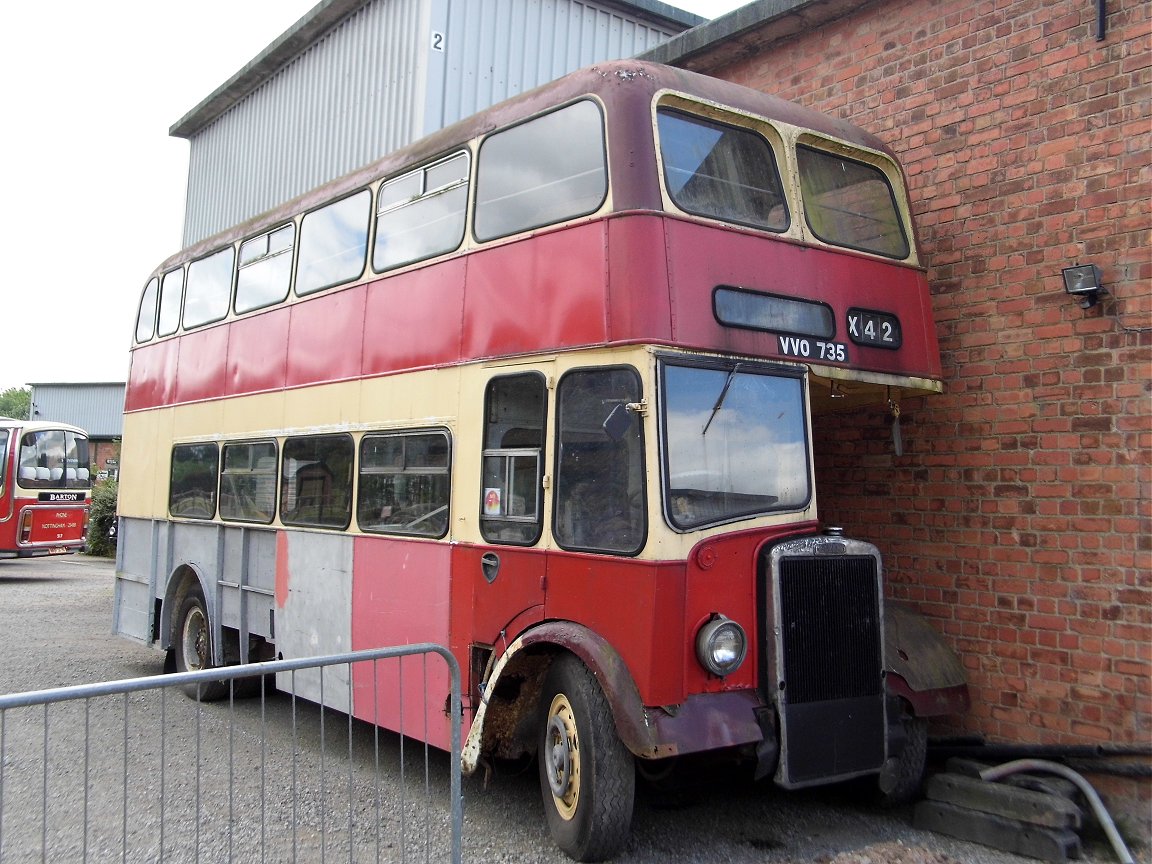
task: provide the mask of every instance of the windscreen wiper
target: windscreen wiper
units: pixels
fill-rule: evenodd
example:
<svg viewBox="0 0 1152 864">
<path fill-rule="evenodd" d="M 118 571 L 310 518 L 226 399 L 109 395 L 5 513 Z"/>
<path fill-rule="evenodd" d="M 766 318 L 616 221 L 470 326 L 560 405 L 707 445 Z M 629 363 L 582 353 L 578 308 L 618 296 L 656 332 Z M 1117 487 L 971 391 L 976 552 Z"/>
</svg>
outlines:
<svg viewBox="0 0 1152 864">
<path fill-rule="evenodd" d="M 706 435 L 711 424 L 724 402 L 734 377 L 741 364 L 738 363 L 730 369 L 720 393 L 713 407 L 711 414 L 702 431 L 702 436 Z"/>
</svg>

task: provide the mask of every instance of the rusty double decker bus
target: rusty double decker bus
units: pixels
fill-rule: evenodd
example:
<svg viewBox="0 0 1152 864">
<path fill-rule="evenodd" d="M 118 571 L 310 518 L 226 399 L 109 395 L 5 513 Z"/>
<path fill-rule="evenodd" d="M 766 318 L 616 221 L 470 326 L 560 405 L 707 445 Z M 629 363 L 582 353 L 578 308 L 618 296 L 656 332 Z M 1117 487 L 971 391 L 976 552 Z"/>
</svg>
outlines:
<svg viewBox="0 0 1152 864">
<path fill-rule="evenodd" d="M 624 60 L 585 69 L 499 105 L 176 255 L 157 268 L 142 291 L 126 392 L 115 609 L 117 632 L 167 650 L 182 670 L 424 641 L 447 645 L 465 671 L 463 768 L 535 754 L 548 824 L 557 844 L 578 861 L 609 857 L 628 837 L 637 774 L 654 778 L 676 758 L 736 756 L 786 788 L 873 775 L 886 796 L 910 796 L 923 773 L 927 717 L 964 710 L 968 699 L 961 666 L 920 618 L 884 600 L 882 556 L 875 546 L 819 523 L 811 441 L 814 424 L 839 422 L 832 409 L 940 391 L 942 375 L 925 273 L 918 257 L 904 179 L 892 152 L 864 131 L 748 88 L 657 65 Z M 348 687 L 323 691 L 329 706 L 448 748 L 447 716 L 406 716 L 354 673 Z"/>
</svg>

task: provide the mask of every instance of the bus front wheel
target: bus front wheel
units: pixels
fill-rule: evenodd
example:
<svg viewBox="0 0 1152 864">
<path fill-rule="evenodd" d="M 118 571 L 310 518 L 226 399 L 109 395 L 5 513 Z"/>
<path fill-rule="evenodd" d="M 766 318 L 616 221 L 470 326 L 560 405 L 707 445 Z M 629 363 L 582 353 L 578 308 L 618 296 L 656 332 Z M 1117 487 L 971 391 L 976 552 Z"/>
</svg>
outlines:
<svg viewBox="0 0 1152 864">
<path fill-rule="evenodd" d="M 629 834 L 635 791 L 635 772 L 632 756 L 618 738 L 606 698 L 590 670 L 573 655 L 562 655 L 553 662 L 546 677 L 542 698 L 541 731 L 538 759 L 541 790 L 550 831 L 556 844 L 574 860 L 588 862 L 608 859 L 624 845 Z"/>
<path fill-rule="evenodd" d="M 178 672 L 190 672 L 213 668 L 211 630 L 205 601 L 201 589 L 197 586 L 190 589 L 182 601 L 178 616 L 178 627 L 174 641 L 175 663 Z M 191 698 L 201 701 L 216 701 L 228 695 L 228 684 L 224 681 L 203 681 L 182 685 L 183 692 Z"/>
</svg>

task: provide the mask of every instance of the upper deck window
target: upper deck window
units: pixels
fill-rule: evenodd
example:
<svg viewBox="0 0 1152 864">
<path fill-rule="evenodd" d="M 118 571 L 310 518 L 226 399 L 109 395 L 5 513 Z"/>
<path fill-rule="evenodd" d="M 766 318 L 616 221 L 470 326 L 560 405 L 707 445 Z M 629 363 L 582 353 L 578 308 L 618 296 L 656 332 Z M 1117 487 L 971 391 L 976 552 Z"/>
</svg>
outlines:
<svg viewBox="0 0 1152 864">
<path fill-rule="evenodd" d="M 750 129 L 723 124 L 675 111 L 660 109 L 657 115 L 661 154 L 668 193 L 677 206 L 689 213 L 774 231 L 784 231 L 789 227 L 790 218 L 774 154 L 768 140 Z"/>
<path fill-rule="evenodd" d="M 460 153 L 448 159 L 382 183 L 379 194 L 377 224 L 373 258 L 373 269 L 380 272 L 457 249 L 463 239 L 467 201 L 469 162 L 468 153 Z"/>
<path fill-rule="evenodd" d="M 166 336 L 176 332 L 179 326 L 184 283 L 184 268 L 178 268 L 164 274 L 161 283 L 159 308 L 157 326 L 157 336 Z"/>
<path fill-rule="evenodd" d="M 287 296 L 291 279 L 292 257 L 295 235 L 295 225 L 290 223 L 265 234 L 245 241 L 240 247 L 235 304 L 235 311 L 239 314 L 283 301 Z"/>
<path fill-rule="evenodd" d="M 909 256 L 910 247 L 892 188 L 885 174 L 876 166 L 798 144 L 797 155 L 805 212 L 808 224 L 815 236 L 830 244 L 871 252 L 898 260 Z"/>
<path fill-rule="evenodd" d="M 230 246 L 189 264 L 183 319 L 184 327 L 189 328 L 220 320 L 227 315 L 231 298 L 234 249 Z"/>
<path fill-rule="evenodd" d="M 297 269 L 296 294 L 301 296 L 357 278 L 363 271 L 366 255 L 371 193 L 366 189 L 306 214 L 302 222 Z"/>
<path fill-rule="evenodd" d="M 474 231 L 478 240 L 489 240 L 592 213 L 601 206 L 607 193 L 607 169 L 602 115 L 596 103 L 584 100 L 493 134 L 484 141 L 480 149 L 477 176 L 477 198 Z"/>
<path fill-rule="evenodd" d="M 136 342 L 141 343 L 146 342 L 152 339 L 155 331 L 159 280 L 154 276 L 147 284 L 142 295 L 139 307 L 136 329 Z"/>
</svg>

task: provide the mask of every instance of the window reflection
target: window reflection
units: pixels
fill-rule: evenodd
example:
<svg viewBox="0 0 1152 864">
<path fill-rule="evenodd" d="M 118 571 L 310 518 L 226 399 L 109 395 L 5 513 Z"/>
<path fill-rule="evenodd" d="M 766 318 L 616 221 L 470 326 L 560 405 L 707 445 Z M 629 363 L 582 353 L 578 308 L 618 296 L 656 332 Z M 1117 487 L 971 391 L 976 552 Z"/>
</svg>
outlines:
<svg viewBox="0 0 1152 864">
<path fill-rule="evenodd" d="M 234 249 L 230 246 L 207 257 L 193 262 L 189 265 L 183 319 L 185 328 L 194 327 L 222 319 L 228 314 L 231 293 Z"/>
<path fill-rule="evenodd" d="M 666 444 L 665 484 L 667 517 L 674 527 L 685 529 L 775 510 L 805 507 L 810 497 L 803 379 L 738 364 L 726 367 L 699 367 L 668 363 L 664 365 L 663 428 Z"/>
<path fill-rule="evenodd" d="M 379 211 L 373 257 L 373 266 L 376 271 L 382 271 L 455 250 L 463 239 L 467 199 L 468 159 L 466 154 L 459 154 L 447 160 L 389 181 L 382 185 L 379 197 Z"/>
<path fill-rule="evenodd" d="M 782 232 L 790 225 L 788 211 L 772 148 L 764 137 L 748 129 L 713 122 L 682 113 L 663 110 L 657 112 L 661 154 L 668 193 L 676 205 L 687 212 Z"/>
<path fill-rule="evenodd" d="M 798 146 L 797 154 L 806 219 L 814 234 L 820 239 L 832 244 L 868 251 L 899 259 L 907 257 L 910 249 L 892 189 L 884 173 L 875 166 L 804 146 Z"/>
<path fill-rule="evenodd" d="M 478 240 L 488 240 L 590 213 L 599 208 L 607 193 L 607 170 L 602 118 L 598 107 L 590 101 L 582 101 L 492 135 L 484 141 L 479 154 L 475 232 Z"/>
<path fill-rule="evenodd" d="M 240 248 L 235 305 L 237 314 L 250 311 L 282 301 L 287 297 L 291 278 L 293 244 L 295 236 L 295 225 L 289 224 L 268 233 L 244 242 Z"/>
<path fill-rule="evenodd" d="M 296 294 L 303 295 L 355 279 L 361 275 L 366 257 L 370 202 L 371 195 L 367 189 L 305 215 L 302 221 L 297 271 Z"/>
</svg>

